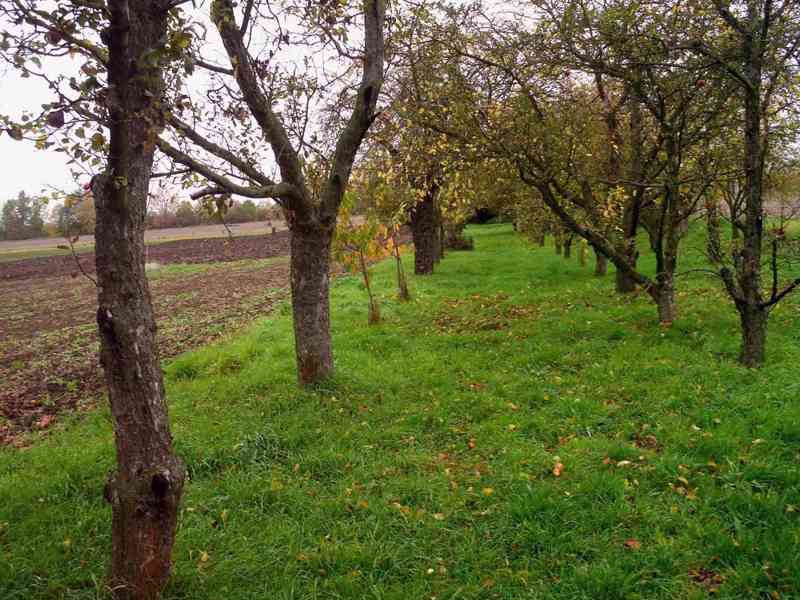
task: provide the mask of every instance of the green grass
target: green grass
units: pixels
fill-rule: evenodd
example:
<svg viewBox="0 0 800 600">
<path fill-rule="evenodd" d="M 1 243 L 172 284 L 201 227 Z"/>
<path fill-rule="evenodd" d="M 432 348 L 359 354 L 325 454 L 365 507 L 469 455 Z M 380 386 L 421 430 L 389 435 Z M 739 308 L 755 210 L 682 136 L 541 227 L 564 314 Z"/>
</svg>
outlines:
<svg viewBox="0 0 800 600">
<path fill-rule="evenodd" d="M 432 277 L 411 279 L 414 303 L 396 303 L 390 262 L 374 269 L 384 322 L 366 326 L 366 296 L 357 278 L 338 279 L 332 290 L 337 376 L 318 390 L 296 390 L 289 310 L 286 306 L 239 338 L 177 358 L 166 368 L 176 444 L 190 471 L 175 552 L 175 576 L 166 593 L 168 599 L 591 599 L 707 598 L 713 588 L 717 598 L 799 598 L 800 594 L 800 383 L 797 377 L 800 303 L 794 297 L 771 316 L 768 365 L 759 371 L 743 370 L 734 360 L 738 347 L 737 319 L 715 282 L 690 276 L 681 279 L 680 318 L 669 330 L 657 326 L 655 309 L 645 297 L 621 298 L 614 294 L 612 275 L 602 279 L 544 249 L 528 249 L 505 225 L 473 228 L 476 251 L 448 255 Z M 81 419 L 25 451 L 0 451 L 0 598 L 9 599 L 101 598 L 109 543 L 109 510 L 100 496 L 104 477 L 114 461 L 109 415 L 104 410 Z"/>
<path fill-rule="evenodd" d="M 224 273 L 233 270 L 251 271 L 274 265 L 288 262 L 288 257 L 283 256 L 261 259 L 249 259 L 226 262 L 208 263 L 171 263 L 165 264 L 151 263 L 147 270 L 148 280 L 153 280 L 165 278 L 183 277 L 201 273 L 216 272 Z"/>
<path fill-rule="evenodd" d="M 56 256 L 66 256 L 71 255 L 71 251 L 67 248 L 58 248 L 59 245 L 66 246 L 66 241 L 60 238 L 53 238 L 53 245 L 44 247 L 0 250 L 0 263 L 9 262 L 13 262 L 33 258 Z M 87 252 L 91 252 L 95 249 L 93 244 L 75 244 L 75 250 L 76 254 L 82 254 Z"/>
</svg>

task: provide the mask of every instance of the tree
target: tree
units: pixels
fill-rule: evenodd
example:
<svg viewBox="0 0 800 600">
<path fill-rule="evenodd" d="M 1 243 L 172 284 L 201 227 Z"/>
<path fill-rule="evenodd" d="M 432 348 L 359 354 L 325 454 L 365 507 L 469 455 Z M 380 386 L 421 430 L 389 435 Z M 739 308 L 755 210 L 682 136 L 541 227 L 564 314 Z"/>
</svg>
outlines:
<svg viewBox="0 0 800 600">
<path fill-rule="evenodd" d="M 8 199 L 3 205 L 0 217 L 0 235 L 3 239 L 14 240 L 28 239 L 44 235 L 44 221 L 42 215 L 43 204 L 40 200 L 29 197 L 22 190 L 15 199 Z"/>
<path fill-rule="evenodd" d="M 90 181 L 96 212 L 95 255 L 98 290 L 97 320 L 100 340 L 100 360 L 105 374 L 114 428 L 117 466 L 105 485 L 105 496 L 112 509 L 112 550 L 110 564 L 110 590 L 121 600 L 153 600 L 159 597 L 171 571 L 171 555 L 185 475 L 184 465 L 174 453 L 155 335 L 156 326 L 144 265 L 144 224 L 156 143 L 164 121 L 164 69 L 179 53 L 167 24 L 181 23 L 179 0 L 110 0 L 106 3 L 52 3 L 15 0 L 1 4 L 0 16 L 17 24 L 2 42 L 21 73 L 43 78 L 56 97 L 41 115 L 26 115 L 20 124 L 5 118 L 15 139 L 32 138 L 40 148 L 68 142 L 71 135 L 85 140 L 87 123 L 99 129 L 90 139 L 69 148 L 69 156 L 81 164 L 103 168 Z M 41 69 L 42 61 L 72 53 L 84 59 L 81 82 L 62 75 L 52 78 Z"/>
<path fill-rule="evenodd" d="M 136 599 L 158 598 L 171 570 L 171 554 L 185 474 L 183 463 L 173 452 L 162 374 L 155 339 L 156 325 L 145 272 L 144 227 L 149 185 L 162 110 L 158 101 L 164 90 L 160 53 L 167 35 L 167 17 L 173 3 L 162 0 L 147 0 L 131 3 L 126 0 L 109 0 L 108 53 L 107 70 L 109 93 L 113 98 L 108 107 L 109 138 L 107 169 L 92 180 L 97 215 L 95 245 L 98 286 L 98 322 L 101 344 L 100 357 L 105 372 L 114 423 L 118 466 L 106 485 L 106 498 L 111 503 L 113 520 L 111 578 L 118 597 Z"/>
<path fill-rule="evenodd" d="M 360 273 L 368 296 L 368 324 L 375 324 L 380 322 L 380 310 L 372 289 L 369 269 L 370 263 L 384 258 L 392 253 L 394 240 L 386 227 L 380 224 L 374 219 L 366 219 L 361 223 L 354 223 L 351 218 L 352 198 L 345 201 L 338 222 L 333 244 L 333 253 L 336 261 L 351 273 Z"/>
<path fill-rule="evenodd" d="M 644 288 L 657 304 L 660 322 L 668 324 L 676 318 L 675 283 L 680 241 L 691 215 L 696 212 L 710 182 L 697 175 L 710 172 L 703 149 L 732 114 L 727 102 L 729 86 L 710 91 L 704 84 L 712 67 L 680 45 L 690 15 L 669 10 L 662 18 L 637 0 L 600 3 L 556 0 L 531 3 L 548 18 L 507 20 L 471 7 L 474 35 L 463 37 L 452 50 L 464 60 L 482 68 L 483 85 L 472 84 L 472 111 L 481 143 L 515 165 L 523 182 L 535 189 L 568 231 L 585 239 L 600 254 L 608 258 L 632 282 Z M 627 239 L 633 238 L 634 225 L 642 224 L 649 231 L 657 263 L 655 277 L 639 271 L 632 260 L 635 254 L 620 234 L 627 206 L 636 207 L 639 223 L 629 223 Z M 635 145 L 636 152 L 621 149 L 611 152 L 598 152 L 598 143 L 623 142 L 633 147 L 634 133 L 645 143 Z M 626 110 L 634 117 L 628 141 L 621 133 Z M 609 89 L 619 90 L 613 106 L 609 106 Z M 621 101 L 628 94 L 637 104 Z M 597 86 L 597 77 L 602 76 L 602 91 Z M 621 177 L 629 171 L 635 180 Z M 623 157 L 632 163 L 627 169 Z"/>
<path fill-rule="evenodd" d="M 180 118 L 178 107 L 166 120 L 180 143 L 173 143 L 163 135 L 157 145 L 165 155 L 205 180 L 209 185 L 195 194 L 195 198 L 210 196 L 223 197 L 233 194 L 251 198 L 272 198 L 282 206 L 291 234 L 291 287 L 298 380 L 303 385 L 322 381 L 334 372 L 330 332 L 329 278 L 331 247 L 338 212 L 360 144 L 376 116 L 376 108 L 383 80 L 385 4 L 383 0 L 365 0 L 359 4 L 360 17 L 348 3 L 299 4 L 290 9 L 295 23 L 307 29 L 301 34 L 282 33 L 274 41 L 280 48 L 294 41 L 316 39 L 352 63 L 345 76 L 360 67 L 361 77 L 354 95 L 349 87 L 340 91 L 340 100 L 328 113 L 330 121 L 324 131 L 309 132 L 307 106 L 299 102 L 305 95 L 308 102 L 325 87 L 310 77 L 304 79 L 296 74 L 283 77 L 274 72 L 268 58 L 255 57 L 248 46 L 252 38 L 249 30 L 274 18 L 248 1 L 240 9 L 230 0 L 216 0 L 211 3 L 211 18 L 222 40 L 230 67 L 218 67 L 197 56 L 190 64 L 207 69 L 225 82 L 222 87 L 236 86 L 237 92 L 225 98 L 222 108 L 240 124 L 241 148 L 235 152 Z M 260 139 L 266 139 L 277 166 L 280 182 L 266 175 L 257 165 L 254 152 L 261 152 Z M 363 24 L 361 48 L 348 47 L 347 25 L 359 18 Z M 327 152 L 319 148 L 326 141 L 330 144 Z M 182 150 L 179 145 L 191 144 L 192 150 Z M 273 14 L 279 28 L 281 15 Z M 188 104 L 179 95 L 180 107 Z M 328 136 L 327 131 L 337 131 L 337 136 Z M 347 81 L 347 77 L 337 76 L 337 81 Z M 225 174 L 233 169 L 235 178 Z"/>
<path fill-rule="evenodd" d="M 79 226 L 79 233 L 93 235 L 95 231 L 96 219 L 96 211 L 93 197 L 91 193 L 87 193 L 82 196 L 78 204 L 72 208 Z"/>
<path fill-rule="evenodd" d="M 742 337 L 740 363 L 756 368 L 764 362 L 769 311 L 782 299 L 800 285 L 800 277 L 781 286 L 777 267 L 778 240 L 772 240 L 772 277 L 771 288 L 766 297 L 762 288 L 762 256 L 764 240 L 764 212 L 765 168 L 768 161 L 771 124 L 775 117 L 773 106 L 777 99 L 787 100 L 791 96 L 800 45 L 800 20 L 795 1 L 752 0 L 737 2 L 714 0 L 706 9 L 717 19 L 709 25 L 708 21 L 698 22 L 691 32 L 690 46 L 701 56 L 711 59 L 720 71 L 717 81 L 727 82 L 736 86 L 743 113 L 741 124 L 742 133 L 743 214 L 738 222 L 744 236 L 741 246 L 732 255 L 733 268 L 722 261 L 722 253 L 718 250 L 711 253 L 716 260 L 725 288 L 739 313 Z"/>
<path fill-rule="evenodd" d="M 177 208 L 175 214 L 176 225 L 179 227 L 184 227 L 196 225 L 200 224 L 200 218 L 197 209 L 188 201 L 181 201 Z"/>
</svg>

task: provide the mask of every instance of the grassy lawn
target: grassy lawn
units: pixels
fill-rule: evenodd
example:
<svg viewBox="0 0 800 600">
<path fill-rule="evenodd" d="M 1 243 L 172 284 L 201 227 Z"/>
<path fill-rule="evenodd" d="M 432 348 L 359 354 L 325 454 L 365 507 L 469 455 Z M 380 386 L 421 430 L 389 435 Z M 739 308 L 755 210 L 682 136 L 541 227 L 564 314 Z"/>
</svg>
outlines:
<svg viewBox="0 0 800 600">
<path fill-rule="evenodd" d="M 411 279 L 413 303 L 396 303 L 391 262 L 375 267 L 384 322 L 367 327 L 366 296 L 357 277 L 338 279 L 332 292 L 337 377 L 317 391 L 297 391 L 288 306 L 226 343 L 184 355 L 166 366 L 176 445 L 190 472 L 175 551 L 175 576 L 165 596 L 170 599 L 548 599 L 800 598 L 800 296 L 779 306 L 771 317 L 768 366 L 756 372 L 737 367 L 738 320 L 716 281 L 693 275 L 680 278 L 680 318 L 670 330 L 658 327 L 655 309 L 644 296 L 621 298 L 613 293 L 613 273 L 602 279 L 546 249 L 530 249 L 505 226 L 474 227 L 475 252 L 449 254 L 432 277 Z M 111 515 L 101 496 L 102 483 L 114 460 L 109 414 L 102 411 L 83 417 L 25 451 L 0 450 L 0 599 L 86 599 L 102 597 Z"/>
</svg>

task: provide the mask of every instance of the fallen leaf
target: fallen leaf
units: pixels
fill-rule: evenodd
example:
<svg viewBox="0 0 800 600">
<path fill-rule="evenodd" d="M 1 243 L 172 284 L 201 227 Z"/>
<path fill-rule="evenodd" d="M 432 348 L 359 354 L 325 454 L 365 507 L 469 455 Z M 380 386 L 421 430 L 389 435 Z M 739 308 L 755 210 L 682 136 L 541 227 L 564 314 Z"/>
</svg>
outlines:
<svg viewBox="0 0 800 600">
<path fill-rule="evenodd" d="M 552 472 L 555 477 L 559 477 L 563 474 L 564 467 L 563 463 L 559 462 L 557 462 L 554 466 Z"/>
<path fill-rule="evenodd" d="M 624 542 L 624 546 L 632 550 L 639 550 L 641 547 L 641 542 L 635 539 L 629 539 Z"/>
<path fill-rule="evenodd" d="M 38 420 L 36 424 L 38 428 L 42 429 L 46 429 L 52 422 L 54 418 L 52 415 L 44 415 Z"/>
</svg>

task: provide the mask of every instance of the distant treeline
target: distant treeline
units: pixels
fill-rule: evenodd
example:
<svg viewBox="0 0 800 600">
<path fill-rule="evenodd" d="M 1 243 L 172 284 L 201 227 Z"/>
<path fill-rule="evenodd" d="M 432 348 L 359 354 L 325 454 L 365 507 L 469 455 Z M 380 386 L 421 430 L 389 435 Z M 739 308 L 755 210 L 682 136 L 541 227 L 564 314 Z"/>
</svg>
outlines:
<svg viewBox="0 0 800 600">
<path fill-rule="evenodd" d="M 65 237 L 69 235 L 93 234 L 95 225 L 95 210 L 91 193 L 78 193 L 67 196 L 63 204 L 58 204 L 47 213 L 47 200 L 39 198 L 33 198 L 20 191 L 18 197 L 5 202 L 0 213 L 0 240 L 19 240 L 43 237 Z M 156 211 L 147 212 L 147 229 L 161 229 L 221 223 L 222 219 L 219 215 L 210 213 L 205 207 L 183 201 L 163 205 Z M 226 209 L 224 221 L 230 224 L 247 222 L 281 220 L 281 213 L 277 206 L 269 204 L 257 204 L 251 200 L 235 201 Z"/>
</svg>

